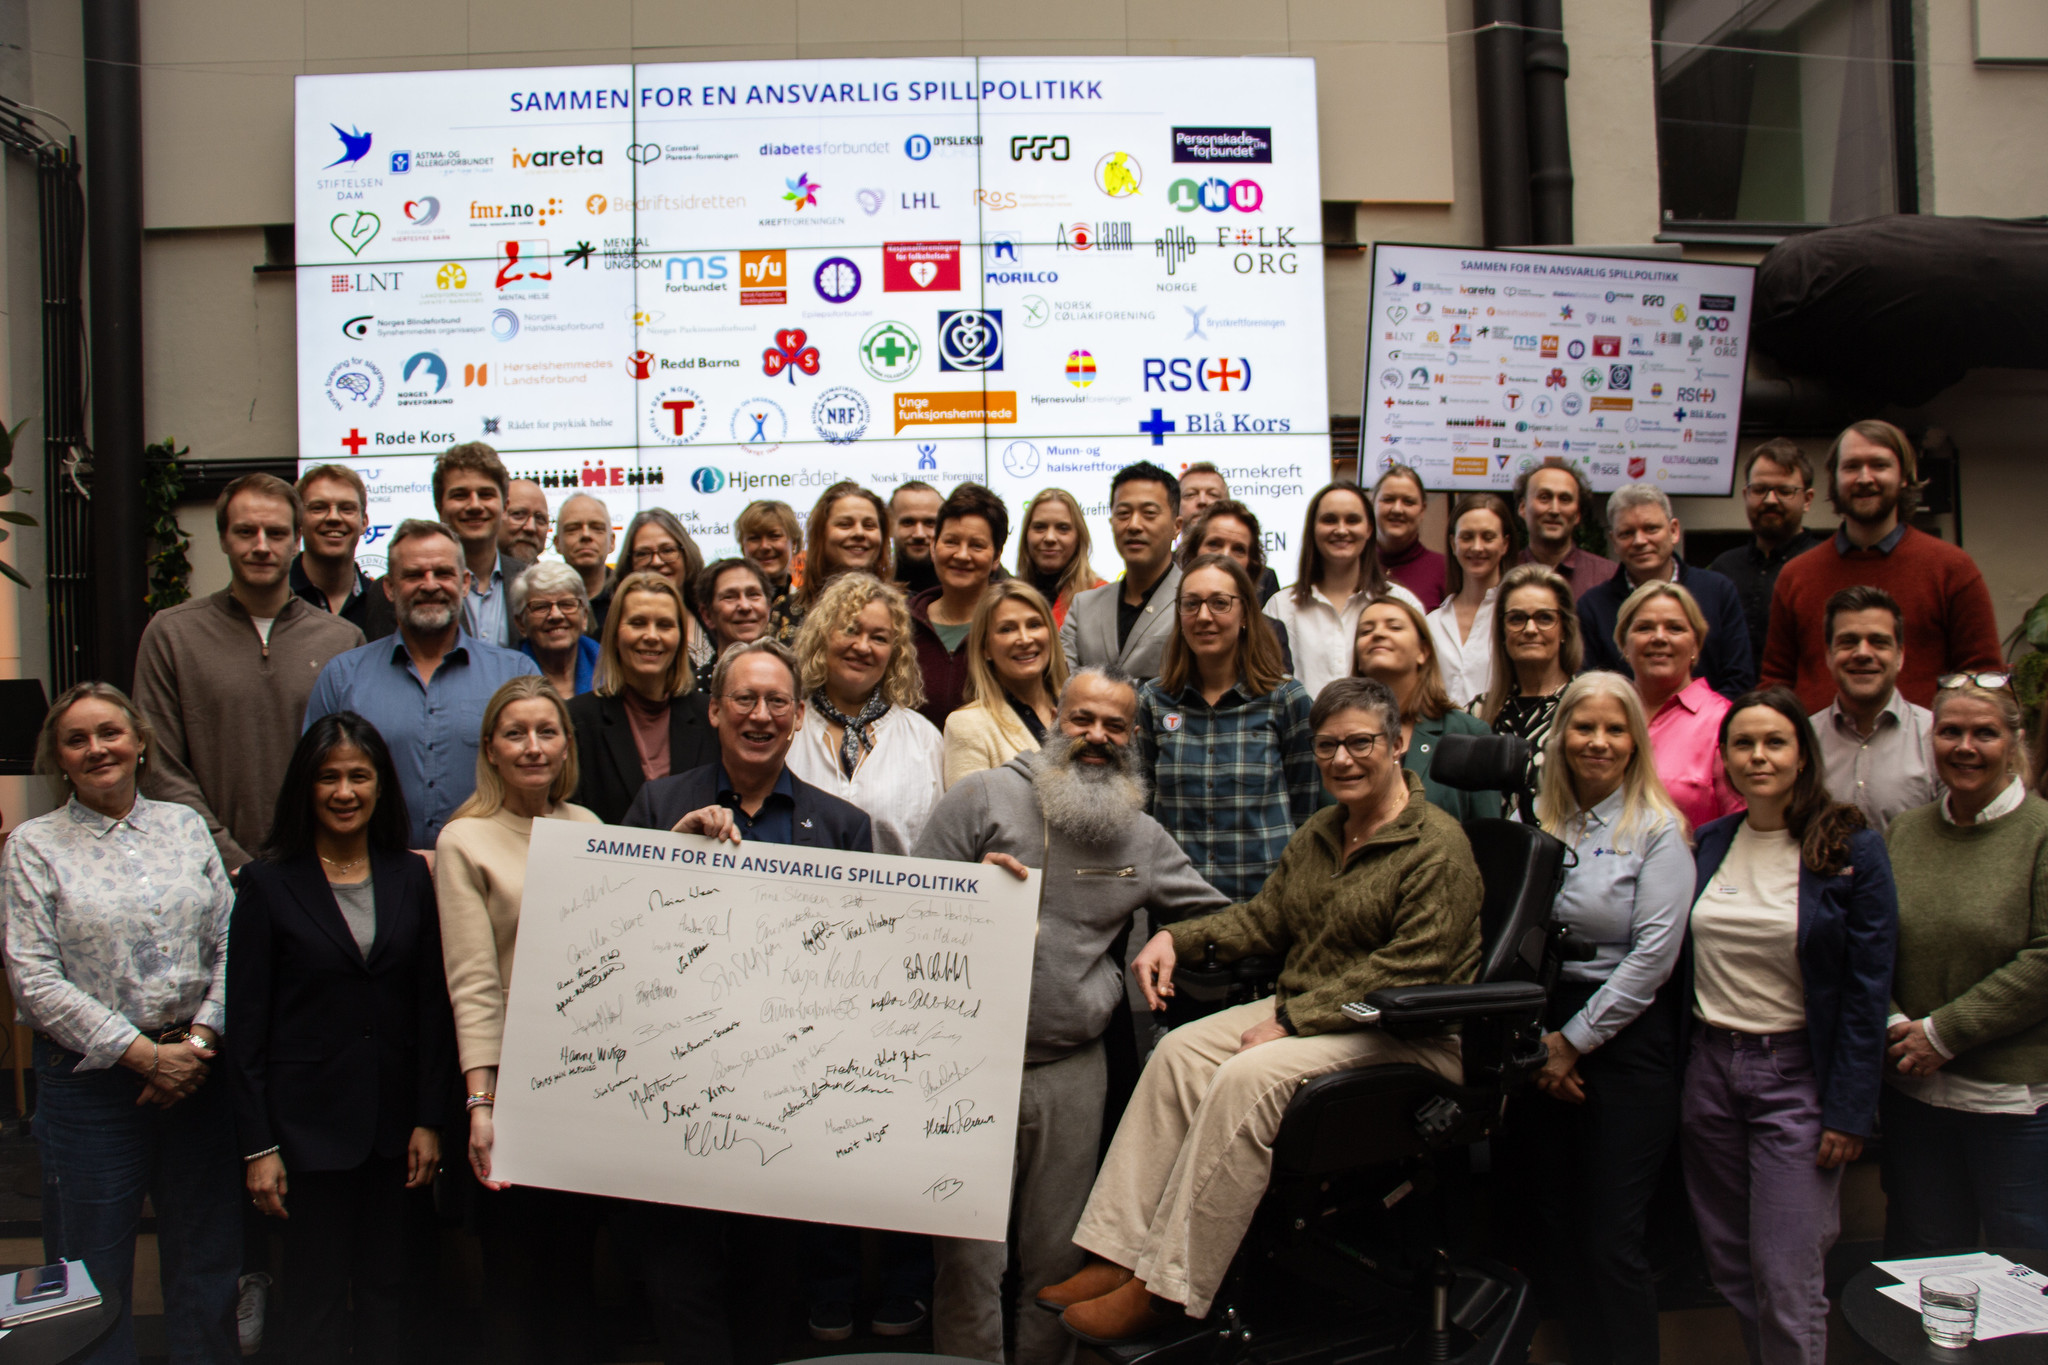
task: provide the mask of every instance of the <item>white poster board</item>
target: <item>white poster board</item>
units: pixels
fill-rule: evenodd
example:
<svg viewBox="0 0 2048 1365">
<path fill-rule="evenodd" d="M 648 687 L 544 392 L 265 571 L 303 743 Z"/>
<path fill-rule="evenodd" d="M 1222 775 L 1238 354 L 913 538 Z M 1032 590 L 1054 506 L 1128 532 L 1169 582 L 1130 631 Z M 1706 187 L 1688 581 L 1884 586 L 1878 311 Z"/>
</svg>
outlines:
<svg viewBox="0 0 2048 1365">
<path fill-rule="evenodd" d="M 709 558 L 737 552 L 730 523 L 750 500 L 780 498 L 802 512 L 831 483 L 850 477 L 886 496 L 900 482 L 986 482 L 1018 513 L 1038 489 L 1065 486 L 1084 504 L 1101 572 L 1115 566 L 1106 522 L 1110 473 L 1143 458 L 1173 471 L 1209 460 L 1264 522 L 1270 558 L 1290 562 L 1309 492 L 1328 480 L 1329 439 L 1315 71 L 1312 59 L 1058 56 L 719 62 L 299 76 L 294 84 L 300 460 L 350 463 L 370 485 L 366 564 L 381 566 L 383 536 L 403 517 L 431 515 L 431 459 L 453 443 L 484 439 L 558 504 L 580 488 L 603 497 L 618 524 L 644 506 L 674 510 Z"/>
<path fill-rule="evenodd" d="M 737 846 L 666 832 L 535 821 L 497 1089 L 494 1177 L 510 1182 L 778 1217 L 997 1241 L 1006 1235 L 1040 883 L 988 866 L 752 843 Z"/>
<path fill-rule="evenodd" d="M 1368 484 L 1394 462 L 1415 467 L 1429 489 L 1508 491 L 1522 472 L 1553 455 L 1576 464 L 1600 493 L 1631 482 L 1652 481 L 1672 495 L 1726 496 L 1733 486 L 1755 270 L 1745 265 L 1380 243 L 1374 247 L 1372 303 L 1364 387 L 1360 479 Z"/>
</svg>

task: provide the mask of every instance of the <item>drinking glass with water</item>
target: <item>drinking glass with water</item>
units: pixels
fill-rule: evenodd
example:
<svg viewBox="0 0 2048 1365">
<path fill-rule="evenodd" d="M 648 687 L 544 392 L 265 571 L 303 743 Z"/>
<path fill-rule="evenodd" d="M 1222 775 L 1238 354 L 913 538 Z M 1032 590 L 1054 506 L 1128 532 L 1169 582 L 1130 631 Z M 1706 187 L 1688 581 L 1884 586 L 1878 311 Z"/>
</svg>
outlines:
<svg viewBox="0 0 2048 1365">
<path fill-rule="evenodd" d="M 1979 1288 L 1975 1281 L 1957 1276 L 1928 1276 L 1919 1281 L 1922 1326 L 1930 1341 L 1937 1347 L 1960 1349 L 1968 1346 L 1973 1339 L 1979 1298 Z"/>
</svg>

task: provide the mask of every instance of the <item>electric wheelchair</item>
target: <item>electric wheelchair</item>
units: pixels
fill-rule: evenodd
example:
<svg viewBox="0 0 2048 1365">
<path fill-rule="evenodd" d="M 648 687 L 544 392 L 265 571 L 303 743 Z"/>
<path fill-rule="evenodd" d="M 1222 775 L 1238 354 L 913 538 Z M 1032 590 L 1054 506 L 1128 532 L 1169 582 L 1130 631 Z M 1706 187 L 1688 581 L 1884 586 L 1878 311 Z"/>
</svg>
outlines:
<svg viewBox="0 0 2048 1365">
<path fill-rule="evenodd" d="M 1092 1349 L 1113 1365 L 1307 1365 L 1423 1361 L 1465 1365 L 1521 1365 L 1538 1321 L 1528 1280 L 1508 1266 L 1453 1250 L 1437 1188 L 1440 1174 L 1464 1168 L 1467 1149 L 1497 1128 L 1508 1094 L 1530 1081 L 1545 1061 L 1539 1018 L 1561 960 L 1585 955 L 1584 946 L 1553 925 L 1550 912 L 1570 856 L 1566 846 L 1534 826 L 1524 798 L 1524 822 L 1479 818 L 1464 825 L 1484 884 L 1481 963 L 1475 983 L 1382 990 L 1344 1008 L 1359 1025 L 1401 1034 L 1461 1029 L 1465 1080 L 1457 1085 L 1414 1063 L 1372 1065 L 1305 1080 L 1291 1099 L 1275 1142 L 1269 1188 L 1206 1320 L 1178 1319 L 1152 1338 Z M 1444 736 L 1432 764 L 1434 780 L 1465 789 L 1520 792 L 1530 745 L 1506 736 Z M 1177 968 L 1171 1024 L 1272 993 L 1276 958 L 1218 964 L 1210 958 Z"/>
</svg>

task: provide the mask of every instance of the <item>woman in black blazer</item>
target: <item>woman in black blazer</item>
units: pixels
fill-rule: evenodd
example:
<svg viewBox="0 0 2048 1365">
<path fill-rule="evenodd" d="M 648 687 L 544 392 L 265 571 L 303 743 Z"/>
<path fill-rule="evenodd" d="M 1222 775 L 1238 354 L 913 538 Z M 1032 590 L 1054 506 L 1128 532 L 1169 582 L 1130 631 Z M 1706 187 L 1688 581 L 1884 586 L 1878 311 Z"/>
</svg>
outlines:
<svg viewBox="0 0 2048 1365">
<path fill-rule="evenodd" d="M 260 1212 L 284 1220 L 286 1308 L 283 1341 L 288 1362 L 348 1361 L 400 1361 L 406 1357 L 406 1192 L 428 1186 L 440 1164 L 439 1126 L 448 1120 L 455 1079 L 454 1039 L 433 888 L 425 860 L 407 849 L 409 821 L 388 749 L 373 725 L 352 711 L 323 716 L 302 736 L 287 770 L 265 856 L 240 870 L 228 953 L 227 1057 L 248 1191 Z"/>
<path fill-rule="evenodd" d="M 640 572 L 622 578 L 605 622 L 593 691 L 572 698 L 567 705 L 578 748 L 579 786 L 571 799 L 609 824 L 619 824 L 645 781 L 683 773 L 717 759 L 717 741 L 684 644 L 685 604 L 677 587 L 661 574 Z"/>
</svg>

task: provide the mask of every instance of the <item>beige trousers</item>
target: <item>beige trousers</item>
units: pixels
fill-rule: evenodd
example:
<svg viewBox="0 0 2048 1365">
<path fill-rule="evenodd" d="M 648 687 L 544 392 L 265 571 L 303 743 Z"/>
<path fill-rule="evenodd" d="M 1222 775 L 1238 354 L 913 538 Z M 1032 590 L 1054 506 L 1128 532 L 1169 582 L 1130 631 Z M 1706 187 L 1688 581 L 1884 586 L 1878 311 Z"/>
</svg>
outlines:
<svg viewBox="0 0 2048 1365">
<path fill-rule="evenodd" d="M 1372 1029 L 1277 1039 L 1241 1052 L 1241 1034 L 1274 1017 L 1275 1001 L 1270 998 L 1219 1012 L 1168 1033 L 1154 1051 L 1129 1102 L 1074 1236 L 1076 1245 L 1134 1271 L 1155 1295 L 1183 1305 L 1190 1316 L 1206 1316 L 1268 1184 L 1273 1146 L 1285 1110 L 1301 1080 L 1371 1064 L 1414 1062 L 1455 1080 L 1463 1074 L 1456 1038 L 1401 1040 Z"/>
</svg>

